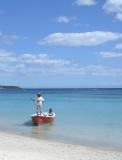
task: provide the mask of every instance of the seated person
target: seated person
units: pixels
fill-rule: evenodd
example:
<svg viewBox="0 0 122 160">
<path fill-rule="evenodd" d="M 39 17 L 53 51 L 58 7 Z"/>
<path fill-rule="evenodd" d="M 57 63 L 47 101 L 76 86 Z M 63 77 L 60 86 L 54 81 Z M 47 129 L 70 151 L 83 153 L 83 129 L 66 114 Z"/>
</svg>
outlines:
<svg viewBox="0 0 122 160">
<path fill-rule="evenodd" d="M 48 116 L 49 114 L 49 116 L 53 116 L 53 112 L 52 108 L 49 108 Z"/>
</svg>

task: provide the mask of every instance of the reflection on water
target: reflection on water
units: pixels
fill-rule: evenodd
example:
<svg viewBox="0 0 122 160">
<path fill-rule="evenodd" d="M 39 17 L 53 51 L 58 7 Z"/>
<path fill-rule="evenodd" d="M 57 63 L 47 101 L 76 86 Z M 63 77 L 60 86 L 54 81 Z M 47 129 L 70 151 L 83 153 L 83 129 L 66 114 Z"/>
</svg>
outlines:
<svg viewBox="0 0 122 160">
<path fill-rule="evenodd" d="M 40 138 L 49 138 L 51 134 L 53 131 L 53 123 L 49 124 L 42 124 L 38 126 L 32 126 L 32 131 L 31 129 L 32 133 L 31 131 L 33 137 Z"/>
<path fill-rule="evenodd" d="M 39 126 L 34 126 L 31 120 L 28 120 L 30 121 L 26 121 L 24 124 L 23 122 L 23 126 L 29 127 L 30 129 L 30 135 L 36 138 L 49 138 L 51 134 L 53 131 L 53 129 L 54 123 L 50 123 L 38 125 Z"/>
</svg>

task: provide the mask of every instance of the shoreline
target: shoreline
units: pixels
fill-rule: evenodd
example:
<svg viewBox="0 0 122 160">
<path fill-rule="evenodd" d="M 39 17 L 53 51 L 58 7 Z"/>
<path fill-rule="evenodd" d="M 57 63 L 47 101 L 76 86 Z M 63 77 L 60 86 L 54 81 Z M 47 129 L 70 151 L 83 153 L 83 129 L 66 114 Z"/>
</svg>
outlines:
<svg viewBox="0 0 122 160">
<path fill-rule="evenodd" d="M 73 139 L 69 138 L 70 139 L 66 139 L 66 137 L 64 138 L 65 137 L 61 138 L 61 136 L 59 139 L 59 135 L 55 137 L 50 137 L 44 136 L 40 135 L 42 136 L 32 134 L 28 133 L 28 134 L 22 131 L 19 131 L 15 132 L 12 130 L 6 130 L 5 128 L 1 130 L 0 129 L 0 133 L 4 133 L 8 135 L 22 136 L 22 137 L 35 139 L 39 141 L 44 141 L 42 140 L 56 143 L 70 144 L 68 145 L 80 146 L 88 148 L 91 148 L 105 151 L 109 151 L 122 152 L 122 148 L 114 145 L 113 147 L 113 144 L 112 144 L 108 146 L 108 144 L 106 145 L 107 144 L 101 145 L 98 144 L 101 142 L 96 143 L 96 141 L 93 142 L 93 141 L 90 142 L 85 140 L 84 142 L 83 138 L 81 142 L 78 142 L 78 139 L 77 141 Z M 102 141 L 101 143 L 103 143 Z"/>
<path fill-rule="evenodd" d="M 42 139 L 42 140 L 24 136 L 20 135 L 8 134 L 9 133 L 0 132 L 0 160 L 11 160 L 9 159 L 16 160 L 41 160 L 43 159 L 48 160 L 122 160 L 122 152 L 116 151 L 108 151 L 102 150 L 95 148 L 85 147 L 78 145 L 67 144 L 59 142 L 51 141 Z"/>
<path fill-rule="evenodd" d="M 114 144 L 110 143 L 109 144 L 104 141 L 105 142 L 101 141 L 91 141 L 84 139 L 83 138 L 80 142 L 78 138 L 76 141 L 76 139 L 69 137 L 71 138 L 67 137 L 62 137 L 58 135 L 57 137 L 57 135 L 49 136 L 44 136 L 45 132 L 42 134 L 42 132 L 39 134 L 41 135 L 39 135 L 38 131 L 34 129 L 34 133 L 35 132 L 34 135 L 32 132 L 31 134 L 29 130 L 28 133 L 24 132 L 22 131 L 24 130 L 17 130 L 15 131 L 11 129 L 7 129 L 3 127 L 0 131 L 0 133 L 4 133 L 8 135 L 12 135 L 25 137 L 26 139 L 26 137 L 34 139 L 41 141 L 41 140 L 53 142 L 58 143 L 60 143 L 72 145 L 81 146 L 89 148 L 92 148 L 105 151 L 109 151 L 122 152 L 122 147 Z M 37 131 L 37 133 L 36 135 L 35 133 L 36 133 Z"/>
</svg>

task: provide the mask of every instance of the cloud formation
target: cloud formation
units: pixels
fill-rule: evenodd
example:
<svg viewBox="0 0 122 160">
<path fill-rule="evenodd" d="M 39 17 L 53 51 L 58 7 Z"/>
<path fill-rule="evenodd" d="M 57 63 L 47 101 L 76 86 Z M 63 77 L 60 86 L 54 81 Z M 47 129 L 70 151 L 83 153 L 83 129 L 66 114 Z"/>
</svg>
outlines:
<svg viewBox="0 0 122 160">
<path fill-rule="evenodd" d="M 67 24 L 71 22 L 72 21 L 74 21 L 78 19 L 74 16 L 70 17 L 66 16 L 58 16 L 60 17 L 56 17 L 54 20 L 55 22 L 60 23 L 66 23 Z"/>
<path fill-rule="evenodd" d="M 96 3 L 96 1 L 94 0 L 75 0 L 74 4 L 78 5 L 79 6 L 83 6 L 81 5 L 85 6 L 89 6 L 97 4 Z"/>
<path fill-rule="evenodd" d="M 116 40 L 122 38 L 122 34 L 118 33 L 109 32 L 99 31 L 96 31 L 92 32 L 76 33 L 54 33 L 49 35 L 42 40 L 38 42 L 41 45 L 45 45 L 43 44 L 49 45 L 53 45 L 70 46 L 95 46 L 111 41 Z"/>
<path fill-rule="evenodd" d="M 118 49 L 122 49 L 122 43 L 120 43 L 116 45 L 115 48 Z"/>
<path fill-rule="evenodd" d="M 0 74 L 16 74 L 20 73 L 26 75 L 37 75 L 35 74 L 42 75 L 81 75 L 79 76 L 84 75 L 99 76 L 118 75 L 122 76 L 122 68 L 113 68 L 105 66 L 99 65 L 92 65 L 82 66 L 79 64 L 72 63 L 70 60 L 60 59 L 58 59 L 50 57 L 46 54 L 35 54 L 29 53 L 18 55 L 14 53 L 8 52 L 5 50 L 0 50 Z"/>
<path fill-rule="evenodd" d="M 79 70 L 79 68 L 77 64 L 73 64 L 71 61 L 62 59 L 51 58 L 46 54 L 33 54 L 29 53 L 18 55 L 14 53 L 8 52 L 5 50 L 0 50 L 0 72 L 4 72 L 2 73 L 8 72 L 15 73 L 17 72 L 25 74 L 33 74 L 37 73 L 50 74 L 73 74 L 78 72 Z"/>
<path fill-rule="evenodd" d="M 114 13 L 115 14 L 115 18 L 121 21 L 122 21 L 122 0 L 106 0 L 106 2 L 103 7 L 104 10 L 108 13 Z"/>
<path fill-rule="evenodd" d="M 115 58 L 122 57 L 122 53 L 110 52 L 100 52 L 99 55 L 105 58 Z"/>
<path fill-rule="evenodd" d="M 98 65 L 91 65 L 84 67 L 85 70 L 88 75 L 99 76 L 122 76 L 122 68 L 114 68 L 106 66 Z"/>
<path fill-rule="evenodd" d="M 4 34 L 0 32 L 0 43 L 7 44 L 12 44 L 18 40 L 19 39 L 18 36 L 14 35 L 4 35 Z"/>
</svg>

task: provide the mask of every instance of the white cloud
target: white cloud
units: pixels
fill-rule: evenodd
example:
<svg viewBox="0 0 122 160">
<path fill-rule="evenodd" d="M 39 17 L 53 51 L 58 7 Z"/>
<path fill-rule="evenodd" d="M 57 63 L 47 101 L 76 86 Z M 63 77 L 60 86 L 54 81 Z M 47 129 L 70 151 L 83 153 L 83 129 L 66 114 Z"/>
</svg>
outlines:
<svg viewBox="0 0 122 160">
<path fill-rule="evenodd" d="M 105 66 L 99 65 L 91 65 L 83 66 L 79 64 L 72 63 L 71 61 L 63 59 L 58 59 L 50 57 L 46 54 L 33 54 L 29 53 L 18 55 L 14 53 L 8 52 L 5 50 L 0 50 L 0 74 L 16 74 L 20 73 L 26 75 L 48 75 L 46 74 L 55 75 L 82 75 L 101 76 L 107 76 L 111 75 L 114 76 L 119 75 L 117 76 L 122 76 L 122 68 L 113 68 Z"/>
<path fill-rule="evenodd" d="M 110 52 L 100 52 L 99 55 L 105 58 L 113 58 L 122 57 L 122 53 Z"/>
<path fill-rule="evenodd" d="M 122 68 L 113 68 L 105 66 L 97 65 L 93 65 L 85 67 L 85 71 L 86 70 L 88 75 L 99 76 L 122 76 Z"/>
<path fill-rule="evenodd" d="M 46 54 L 33 54 L 27 53 L 29 54 L 23 54 L 19 56 L 17 56 L 17 55 L 13 53 L 14 54 L 4 51 L 6 50 L 0 50 L 0 62 L 4 62 L 9 63 L 13 62 L 18 64 L 18 63 L 22 64 L 20 63 L 24 64 L 23 63 L 27 65 L 27 64 L 40 65 L 52 65 L 59 66 L 70 65 L 71 62 L 69 60 L 55 59 L 51 58 Z"/>
<path fill-rule="evenodd" d="M 26 74 L 42 73 L 45 74 L 49 73 L 52 74 L 65 74 L 69 72 L 71 74 L 75 74 L 71 72 L 74 72 L 79 70 L 79 67 L 75 64 L 68 60 L 52 58 L 50 57 L 46 54 L 33 54 L 29 53 L 18 55 L 14 53 L 8 52 L 5 50 L 0 50 L 0 64 L 3 64 L 1 65 L 0 66 L 0 72 L 5 72 L 14 73 L 18 72 Z"/>
<path fill-rule="evenodd" d="M 115 48 L 118 49 L 122 49 L 122 43 L 120 43 L 116 45 Z"/>
<path fill-rule="evenodd" d="M 75 0 L 74 4 L 78 5 L 79 6 L 83 6 L 81 5 L 88 6 L 95 5 L 96 3 L 96 1 L 94 0 Z"/>
<path fill-rule="evenodd" d="M 106 2 L 103 7 L 104 10 L 109 13 L 114 13 L 115 14 L 115 18 L 121 21 L 122 21 L 122 0 L 106 0 Z"/>
<path fill-rule="evenodd" d="M 17 60 L 13 53 L 9 52 L 6 52 L 6 50 L 0 49 L 0 62 L 3 63 L 17 62 Z"/>
<path fill-rule="evenodd" d="M 43 65 L 41 64 L 46 65 L 55 65 L 60 66 L 69 65 L 70 63 L 70 61 L 66 60 L 58 59 L 54 59 L 50 58 L 47 54 L 36 54 L 38 55 L 32 54 L 24 54 L 18 57 L 18 58 L 20 62 L 25 62 L 23 63 L 30 64 L 28 63 L 33 64 L 37 64 L 41 65 L 39 64 Z"/>
<path fill-rule="evenodd" d="M 38 43 L 41 45 L 45 44 L 50 45 L 54 45 L 71 46 L 94 46 L 102 44 L 106 42 L 107 42 L 119 39 L 120 38 L 122 38 L 122 34 L 118 33 L 109 32 L 99 31 L 96 31 L 92 32 L 76 33 L 55 33 L 51 34 L 43 39 L 44 40 L 39 41 Z"/>
<path fill-rule="evenodd" d="M 54 20 L 55 22 L 62 23 L 67 23 L 67 24 L 71 22 L 72 21 L 78 20 L 77 19 L 74 15 L 73 17 L 63 16 L 58 16 L 60 17 L 56 17 Z"/>
<path fill-rule="evenodd" d="M 5 35 L 0 32 L 0 43 L 7 44 L 12 44 L 18 40 L 18 36 L 14 35 Z"/>
</svg>

